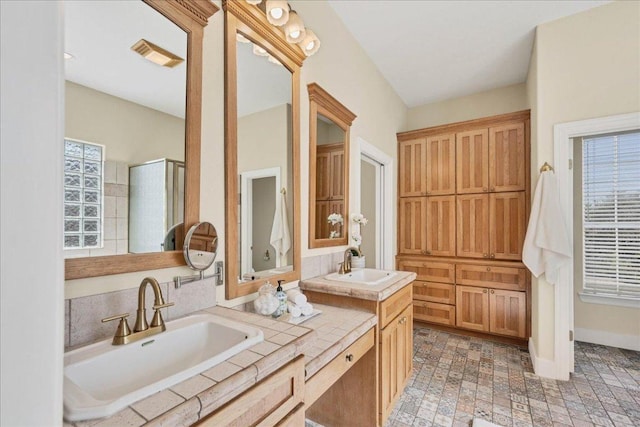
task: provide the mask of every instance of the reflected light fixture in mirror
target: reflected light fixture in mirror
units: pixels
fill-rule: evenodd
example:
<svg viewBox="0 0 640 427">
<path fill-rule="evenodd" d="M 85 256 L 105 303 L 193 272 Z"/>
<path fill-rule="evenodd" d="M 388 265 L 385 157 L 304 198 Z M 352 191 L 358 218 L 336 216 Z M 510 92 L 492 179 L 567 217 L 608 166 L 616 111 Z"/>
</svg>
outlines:
<svg viewBox="0 0 640 427">
<path fill-rule="evenodd" d="M 181 250 L 162 252 L 166 228 L 154 246 L 153 253 L 130 253 L 128 230 L 131 226 L 128 202 L 130 186 L 128 165 L 145 164 L 147 160 L 177 158 L 188 166 L 176 174 L 176 178 L 183 175 L 181 189 L 177 193 L 178 198 L 183 197 L 184 202 L 173 199 L 180 216 L 178 222 L 183 222 L 188 226 L 196 222 L 199 215 L 201 98 L 202 37 L 208 18 L 219 9 L 213 3 L 194 0 L 183 0 L 179 2 L 164 2 L 151 0 L 141 2 L 65 2 L 65 13 L 84 3 L 89 5 L 91 12 L 99 11 L 101 7 L 121 7 L 130 9 L 110 12 L 111 17 L 126 22 L 118 26 L 106 23 L 114 20 L 100 19 L 91 27 L 97 32 L 112 35 L 114 28 L 126 27 L 117 34 L 130 34 L 121 46 L 93 49 L 99 54 L 109 59 L 114 57 L 113 52 L 124 52 L 143 65 L 161 68 L 138 57 L 128 47 L 145 36 L 162 46 L 186 58 L 188 65 L 182 64 L 167 72 L 181 71 L 184 76 L 182 80 L 181 113 L 164 112 L 163 108 L 130 101 L 124 93 L 114 93 L 104 88 L 91 88 L 87 81 L 68 82 L 66 87 L 75 89 L 76 101 L 81 100 L 80 94 L 90 93 L 105 100 L 112 100 L 130 105 L 132 110 L 140 109 L 157 110 L 169 118 L 174 117 L 181 122 L 179 135 L 180 145 L 176 152 L 150 154 L 147 158 L 131 159 L 120 159 L 119 149 L 105 145 L 106 161 L 112 154 L 115 161 L 121 161 L 123 167 L 105 173 L 122 177 L 120 183 L 116 180 L 113 188 L 103 189 L 117 194 L 110 200 L 95 199 L 95 190 L 90 188 L 88 200 L 84 189 L 69 192 L 67 200 L 71 206 L 77 194 L 81 197 L 78 202 L 81 212 L 83 203 L 100 205 L 100 209 L 113 216 L 109 221 L 99 222 L 98 229 L 126 236 L 119 250 L 117 240 L 113 244 L 115 251 L 110 255 L 107 247 L 95 251 L 95 256 L 88 258 L 85 250 L 75 250 L 74 257 L 65 259 L 65 280 L 76 279 L 185 265 Z M 158 16 L 161 26 L 164 22 L 182 34 L 182 45 L 170 38 L 149 37 L 149 27 L 141 25 L 141 21 L 128 22 L 132 17 L 131 9 L 139 10 L 141 8 Z M 105 114 L 92 113 L 86 104 L 80 103 L 77 112 L 76 123 L 84 123 L 82 130 L 90 123 L 98 123 L 105 132 L 109 129 L 123 130 L 123 124 L 131 114 L 121 109 L 109 109 L 109 115 L 114 117 L 109 125 L 99 122 Z M 80 146 L 72 140 L 82 140 L 104 144 L 106 139 L 92 137 L 85 133 L 79 132 L 71 137 L 69 146 Z M 78 52 L 67 49 L 76 56 L 76 60 L 64 62 L 66 66 L 86 66 L 86 56 L 79 60 Z M 92 185 L 95 180 L 99 188 L 103 186 L 102 182 L 112 178 L 95 173 L 97 179 L 86 181 Z M 159 84 L 155 90 L 158 95 L 164 95 L 168 90 L 168 85 Z M 99 72 L 89 76 L 95 81 L 105 72 L 98 66 Z M 71 31 L 65 27 L 66 45 L 71 39 Z M 120 136 L 142 139 L 131 131 Z M 163 132 L 165 120 L 161 120 L 161 125 L 155 127 L 157 132 Z M 70 131 L 69 120 L 73 117 L 67 113 L 65 129 Z M 81 230 L 85 230 L 84 220 L 78 217 L 68 217 L 79 219 Z M 181 249 L 183 232 L 176 245 Z M 130 75 L 116 80 L 125 81 L 130 80 Z M 124 203 L 115 203 L 118 197 L 124 198 Z M 74 215 L 76 210 L 70 209 L 69 214 Z M 65 25 L 72 21 L 65 19 Z M 98 169 L 88 170 L 90 174 Z M 67 184 L 76 183 L 72 179 Z"/>
<path fill-rule="evenodd" d="M 349 173 L 349 131 L 355 115 L 316 83 L 310 83 L 308 87 L 310 109 L 309 180 L 309 247 L 314 248 L 348 245 L 348 239 Z"/>
<path fill-rule="evenodd" d="M 299 94 L 300 68 L 306 56 L 298 46 L 287 42 L 281 29 L 275 27 L 268 21 L 264 11 L 245 2 L 227 0 L 222 2 L 225 13 L 225 121 L 226 237 L 226 298 L 231 299 L 256 292 L 268 279 L 273 283 L 279 280 L 288 282 L 300 279 L 301 270 L 299 164 Z M 269 62 L 253 54 L 253 47 L 239 42 L 238 34 L 264 50 L 273 59 Z M 257 232 L 265 236 L 256 244 Z"/>
</svg>

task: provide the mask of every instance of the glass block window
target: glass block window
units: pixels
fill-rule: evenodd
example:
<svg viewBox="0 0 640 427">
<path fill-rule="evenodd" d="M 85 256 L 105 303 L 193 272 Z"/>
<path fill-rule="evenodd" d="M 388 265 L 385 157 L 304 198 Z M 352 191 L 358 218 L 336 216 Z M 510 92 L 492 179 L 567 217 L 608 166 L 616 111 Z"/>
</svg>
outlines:
<svg viewBox="0 0 640 427">
<path fill-rule="evenodd" d="M 68 139 L 65 139 L 64 168 L 64 249 L 79 249 L 98 248 L 102 247 L 103 183 L 103 165 L 104 147 L 100 145 Z"/>
</svg>

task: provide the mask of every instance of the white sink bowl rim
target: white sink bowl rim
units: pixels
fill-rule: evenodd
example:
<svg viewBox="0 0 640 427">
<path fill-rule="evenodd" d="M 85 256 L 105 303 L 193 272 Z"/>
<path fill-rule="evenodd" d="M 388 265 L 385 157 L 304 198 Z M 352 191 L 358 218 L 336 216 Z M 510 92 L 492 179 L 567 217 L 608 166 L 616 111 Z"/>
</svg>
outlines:
<svg viewBox="0 0 640 427">
<path fill-rule="evenodd" d="M 387 282 L 397 275 L 398 272 L 365 268 L 354 268 L 351 272 L 346 274 L 332 273 L 324 277 L 328 280 L 372 286 L 380 285 Z"/>
<path fill-rule="evenodd" d="M 134 402 L 178 383 L 211 368 L 247 348 L 262 341 L 264 337 L 261 330 L 253 326 L 206 313 L 193 315 L 166 323 L 166 331 L 143 340 L 125 345 L 113 346 L 110 339 L 67 352 L 64 357 L 64 417 L 68 422 L 110 416 Z"/>
</svg>

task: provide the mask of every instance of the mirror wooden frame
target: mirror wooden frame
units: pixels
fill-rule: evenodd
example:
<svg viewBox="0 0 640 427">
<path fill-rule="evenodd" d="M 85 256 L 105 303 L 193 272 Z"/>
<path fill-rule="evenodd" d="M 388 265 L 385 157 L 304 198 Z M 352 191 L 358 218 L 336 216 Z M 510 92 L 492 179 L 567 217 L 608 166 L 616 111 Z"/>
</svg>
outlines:
<svg viewBox="0 0 640 427">
<path fill-rule="evenodd" d="M 225 179 L 225 205 L 226 209 L 225 230 L 226 239 L 225 252 L 226 266 L 225 295 L 228 300 L 256 292 L 268 280 L 274 282 L 280 280 L 287 282 L 299 280 L 301 272 L 300 221 L 300 122 L 299 103 L 300 69 L 305 58 L 304 54 L 300 48 L 287 42 L 282 31 L 268 22 L 264 13 L 258 6 L 248 4 L 244 1 L 232 0 L 223 0 L 222 5 L 225 15 Z M 252 41 L 261 45 L 287 69 L 291 72 L 292 94 L 291 104 L 292 110 L 292 153 L 293 180 L 287 193 L 293 196 L 293 270 L 268 277 L 244 282 L 239 282 L 239 247 L 238 220 L 239 216 L 238 201 L 239 194 L 238 183 L 237 150 L 237 65 L 236 32 L 240 32 Z"/>
<path fill-rule="evenodd" d="M 198 222 L 200 206 L 201 120 L 202 90 L 202 45 L 204 29 L 209 18 L 220 9 L 208 0 L 141 0 L 160 13 L 187 33 L 187 71 L 185 137 L 185 207 L 184 217 L 185 230 L 189 230 L 192 225 Z M 65 259 L 65 280 L 85 278 L 172 267 L 186 265 L 182 250 L 164 252 L 105 256 L 78 258 Z"/>
<path fill-rule="evenodd" d="M 309 187 L 309 248 L 318 248 L 348 245 L 349 235 L 349 194 L 350 128 L 356 115 L 349 110 L 315 82 L 307 85 L 309 100 Z M 344 188 L 344 232 L 342 238 L 316 238 L 315 233 L 316 211 L 316 180 L 317 126 L 318 114 L 324 115 L 344 131 L 344 160 L 343 164 Z"/>
</svg>

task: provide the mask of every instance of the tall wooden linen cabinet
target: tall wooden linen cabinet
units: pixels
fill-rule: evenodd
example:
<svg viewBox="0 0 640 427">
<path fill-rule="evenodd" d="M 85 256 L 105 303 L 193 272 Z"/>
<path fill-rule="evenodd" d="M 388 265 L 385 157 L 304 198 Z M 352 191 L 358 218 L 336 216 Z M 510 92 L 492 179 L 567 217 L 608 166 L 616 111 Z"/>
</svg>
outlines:
<svg viewBox="0 0 640 427">
<path fill-rule="evenodd" d="M 530 333 L 530 275 L 521 261 L 523 245 L 530 207 L 530 110 L 406 132 L 398 133 L 399 166 L 398 187 L 398 253 L 396 261 L 399 270 L 416 272 L 417 278 L 413 285 L 413 311 L 415 320 L 447 327 L 504 337 L 524 344 Z"/>
</svg>

